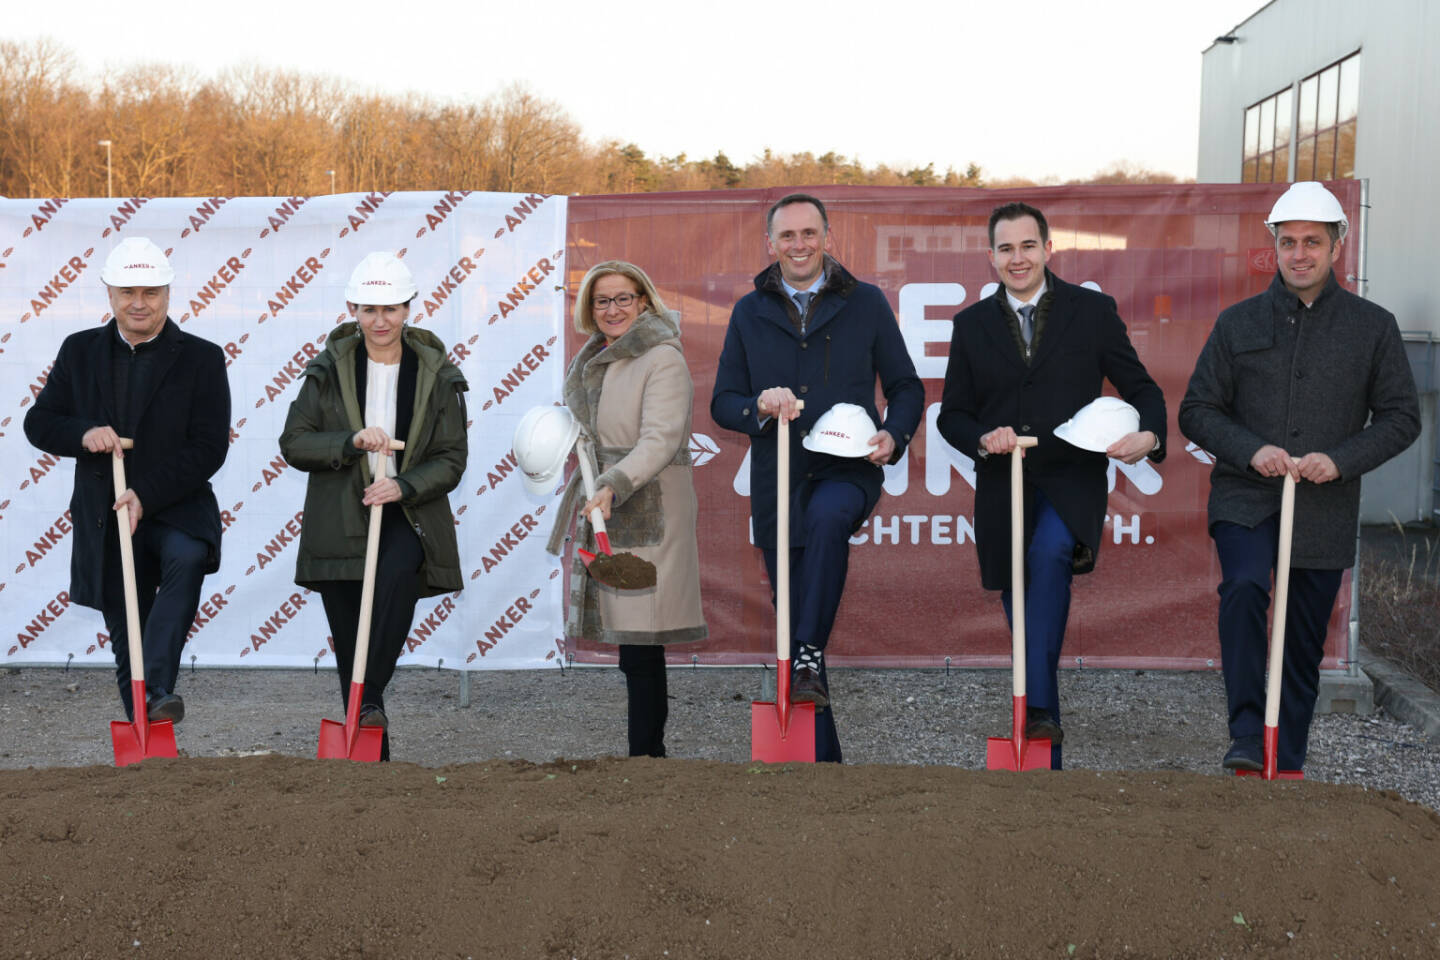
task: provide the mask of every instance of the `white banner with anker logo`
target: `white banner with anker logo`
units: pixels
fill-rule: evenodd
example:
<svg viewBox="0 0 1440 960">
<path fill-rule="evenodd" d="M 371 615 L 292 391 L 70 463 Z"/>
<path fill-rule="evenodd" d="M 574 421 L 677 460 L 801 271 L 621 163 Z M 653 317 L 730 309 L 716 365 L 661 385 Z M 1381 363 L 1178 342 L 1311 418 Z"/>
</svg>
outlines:
<svg viewBox="0 0 1440 960">
<path fill-rule="evenodd" d="M 278 437 L 304 368 L 346 312 L 344 286 L 352 268 L 369 252 L 385 249 L 403 258 L 419 283 L 410 321 L 437 333 L 468 380 L 469 464 L 460 485 L 451 495 L 466 582 L 462 592 L 420 600 L 401 663 L 453 668 L 530 668 L 553 662 L 563 651 L 561 563 L 543 551 L 557 498 L 533 498 L 523 491 L 510 449 L 514 428 L 527 408 L 559 399 L 564 371 L 566 198 L 533 194 L 373 193 L 321 197 L 37 200 L 0 200 L 0 649 L 6 664 L 110 664 L 114 661 L 100 613 L 69 602 L 71 532 L 68 510 L 75 461 L 44 454 L 26 441 L 22 424 L 66 335 L 109 320 L 109 305 L 98 269 L 113 246 L 126 237 L 146 236 L 165 249 L 176 272 L 170 299 L 170 318 L 225 350 L 232 405 L 231 446 L 226 464 L 213 481 L 225 529 L 221 570 L 208 578 L 181 665 L 313 666 L 334 663 L 320 598 L 293 584 L 306 478 L 280 456 Z"/>
</svg>

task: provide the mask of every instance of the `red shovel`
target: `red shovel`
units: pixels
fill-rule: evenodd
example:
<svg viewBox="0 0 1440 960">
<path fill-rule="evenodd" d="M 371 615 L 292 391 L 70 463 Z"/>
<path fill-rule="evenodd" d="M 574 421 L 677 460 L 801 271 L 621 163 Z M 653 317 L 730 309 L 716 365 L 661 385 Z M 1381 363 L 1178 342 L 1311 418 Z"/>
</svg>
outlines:
<svg viewBox="0 0 1440 960">
<path fill-rule="evenodd" d="M 1012 654 L 1012 733 L 1009 738 L 989 738 L 987 742 L 987 769 L 1019 771 L 1051 769 L 1052 742 L 1049 738 L 1026 739 L 1025 733 L 1027 712 L 1024 570 L 1022 449 L 1037 445 L 1036 437 L 1021 436 L 1016 438 L 1016 445 L 1011 454 L 1011 528 Z"/>
<path fill-rule="evenodd" d="M 813 702 L 791 703 L 789 544 L 789 421 L 783 417 L 777 417 L 777 454 L 776 477 L 777 515 L 776 525 L 776 698 L 774 702 L 752 701 L 752 760 L 774 763 L 816 761 L 815 736 L 815 706 Z M 797 409 L 803 409 L 803 401 L 796 401 Z"/>
<path fill-rule="evenodd" d="M 370 511 L 362 591 L 346 717 L 344 724 L 322 718 L 317 755 L 319 759 L 349 759 L 359 762 L 379 762 L 385 733 L 381 727 L 360 727 L 359 720 L 369 648 L 369 640 L 383 508 L 383 504 L 372 504 Z M 390 444 L 391 451 L 404 449 L 404 442 L 391 439 Z"/>
<path fill-rule="evenodd" d="M 1303 780 L 1303 771 L 1293 770 L 1281 771 L 1277 769 L 1278 728 L 1288 596 L 1294 511 L 1295 481 L 1288 471 L 1285 475 L 1282 495 L 1274 606 L 1269 647 L 1262 771 L 1235 770 L 1237 776 L 1258 776 L 1267 780 L 1282 779 Z"/>
<path fill-rule="evenodd" d="M 133 722 L 111 721 L 111 730 L 116 766 L 125 766 L 148 757 L 176 758 L 178 754 L 172 721 L 167 719 L 152 722 L 148 720 L 143 648 L 138 608 L 138 594 L 128 505 L 116 510 L 118 527 L 125 603 L 132 700 Z M 112 454 L 113 478 L 116 500 L 127 490 L 123 457 Z M 121 449 L 133 449 L 133 439 L 119 439 Z"/>
<path fill-rule="evenodd" d="M 577 547 L 577 552 L 591 577 L 601 583 L 618 590 L 643 589 L 655 586 L 657 582 L 657 574 L 653 563 L 631 555 L 627 557 L 636 582 L 631 582 L 608 558 L 614 557 L 602 511 L 598 507 L 591 510 L 589 518 L 601 555 Z M 578 441 L 577 456 L 582 476 L 583 487 L 587 500 L 595 498 L 596 482 L 588 440 L 582 438 Z"/>
</svg>

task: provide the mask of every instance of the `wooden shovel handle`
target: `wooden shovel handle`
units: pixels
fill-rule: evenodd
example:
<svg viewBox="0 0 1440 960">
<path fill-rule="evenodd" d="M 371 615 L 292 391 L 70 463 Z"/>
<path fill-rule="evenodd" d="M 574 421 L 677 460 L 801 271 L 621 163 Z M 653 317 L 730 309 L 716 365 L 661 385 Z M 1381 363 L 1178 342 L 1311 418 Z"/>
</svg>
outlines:
<svg viewBox="0 0 1440 960">
<path fill-rule="evenodd" d="M 377 569 L 380 533 L 382 522 L 383 504 L 373 504 L 370 508 L 365 563 L 352 673 L 352 683 L 363 683 L 368 662 L 368 640 L 371 626 L 374 589 Z M 389 449 L 395 451 L 404 449 L 404 442 L 390 439 Z"/>
<path fill-rule="evenodd" d="M 592 448 L 588 438 L 582 437 L 578 439 L 577 456 L 582 476 L 583 487 L 587 501 L 593 499 L 596 493 L 596 480 L 592 458 Z M 597 540 L 602 546 L 602 553 L 611 553 L 604 547 L 608 546 L 608 534 L 603 514 L 599 507 L 590 510 L 589 519 Z"/>
<path fill-rule="evenodd" d="M 1038 438 L 1031 436 L 1017 436 L 1015 448 L 1011 452 L 1011 494 L 1010 498 L 1011 516 L 1011 584 L 1012 636 L 1012 693 L 1016 698 L 1026 694 L 1026 620 L 1025 615 L 1023 509 L 1023 478 L 1022 467 L 1023 449 L 1037 446 Z"/>
<path fill-rule="evenodd" d="M 1274 601 L 1269 648 L 1265 719 L 1266 727 L 1278 727 L 1281 693 L 1281 683 L 1290 573 L 1296 482 L 1288 471 L 1284 475 L 1275 579 Z"/>
<path fill-rule="evenodd" d="M 123 591 L 126 613 L 127 643 L 132 680 L 137 677 L 144 677 L 143 647 L 138 609 L 138 591 L 135 570 L 129 508 L 127 504 L 116 511 L 123 582 Z M 128 488 L 123 457 L 111 454 L 114 494 L 117 502 Z M 136 724 L 145 725 L 146 705 L 143 701 L 132 705 Z M 129 438 L 119 438 L 120 449 L 133 449 L 134 441 Z"/>
<path fill-rule="evenodd" d="M 790 495 L 789 420 L 783 416 L 777 416 L 776 515 L 776 570 L 777 660 L 789 661 L 790 657 L 790 602 L 789 517 Z M 804 400 L 795 400 L 796 411 L 804 411 Z"/>
</svg>

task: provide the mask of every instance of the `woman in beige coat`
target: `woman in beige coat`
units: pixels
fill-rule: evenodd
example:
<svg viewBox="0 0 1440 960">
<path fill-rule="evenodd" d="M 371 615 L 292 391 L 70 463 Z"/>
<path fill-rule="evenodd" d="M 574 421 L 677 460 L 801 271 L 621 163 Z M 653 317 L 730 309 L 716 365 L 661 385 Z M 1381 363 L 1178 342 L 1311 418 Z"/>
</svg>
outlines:
<svg viewBox="0 0 1440 960">
<path fill-rule="evenodd" d="M 630 755 L 665 756 L 664 726 L 668 711 L 663 645 L 701 640 L 709 634 L 701 610 L 696 529 L 697 509 L 689 450 L 693 388 L 679 340 L 678 315 L 667 310 L 645 272 L 624 261 L 610 261 L 593 266 L 581 283 L 574 314 L 576 329 L 591 336 L 568 367 L 563 399 L 592 444 L 598 472 L 596 495 L 577 510 L 579 470 L 571 479 L 548 549 L 557 554 L 571 517 L 578 512 L 576 542 L 595 549 L 587 517 L 597 507 L 605 518 L 612 547 L 654 563 L 658 584 L 651 589 L 617 591 L 587 577 L 576 561 L 566 621 L 568 634 L 619 645 L 619 665 L 627 681 Z"/>
</svg>

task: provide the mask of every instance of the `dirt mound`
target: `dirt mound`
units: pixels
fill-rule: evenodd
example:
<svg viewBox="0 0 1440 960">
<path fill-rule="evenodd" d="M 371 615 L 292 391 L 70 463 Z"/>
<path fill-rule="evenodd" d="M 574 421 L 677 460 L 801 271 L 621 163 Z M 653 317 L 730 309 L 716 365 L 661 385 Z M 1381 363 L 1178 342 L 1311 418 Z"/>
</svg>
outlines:
<svg viewBox="0 0 1440 960">
<path fill-rule="evenodd" d="M 1271 783 L 1177 772 L 1004 774 L 919 766 L 779 767 L 686 760 L 473 763 L 439 768 L 268 757 L 156 760 L 121 770 L 104 767 L 0 771 L 0 955 L 8 957 L 387 957 L 728 958 L 820 955 L 834 958 L 969 957 L 1435 956 L 1440 949 L 1435 862 L 1440 862 L 1440 815 L 1388 793 L 1313 782 Z"/>
</svg>

